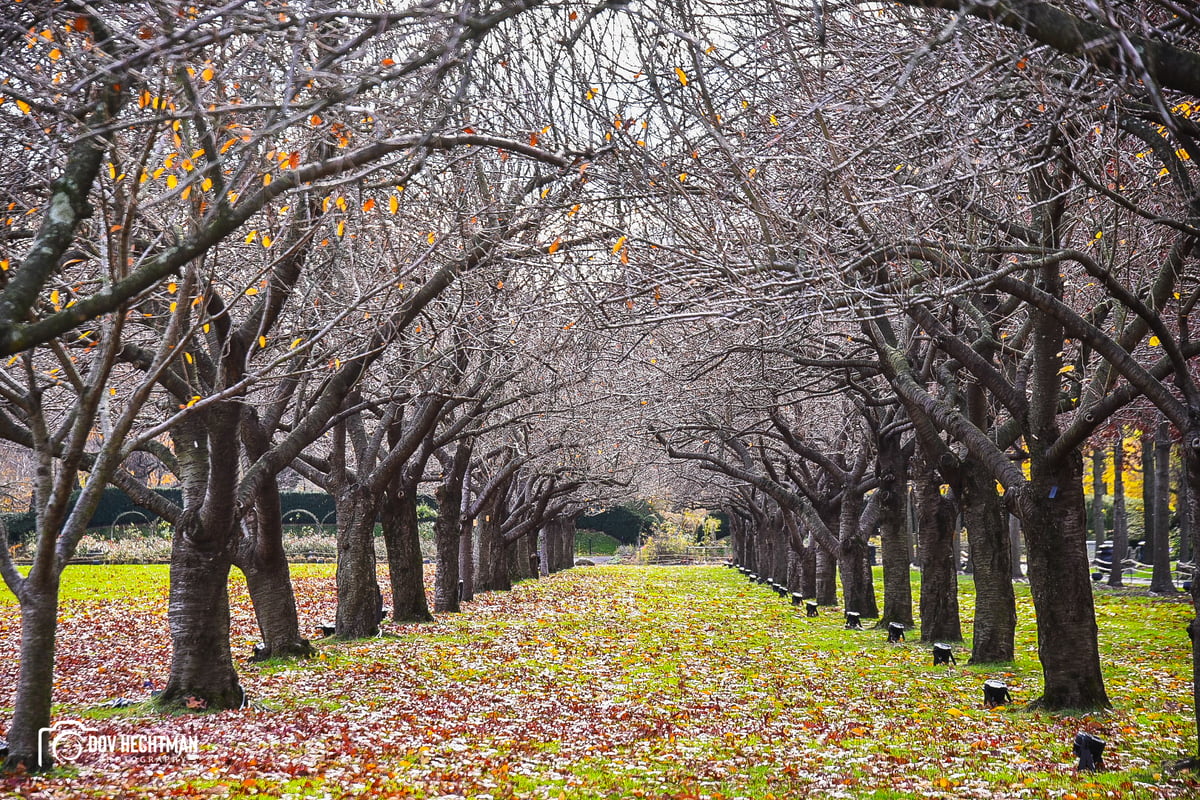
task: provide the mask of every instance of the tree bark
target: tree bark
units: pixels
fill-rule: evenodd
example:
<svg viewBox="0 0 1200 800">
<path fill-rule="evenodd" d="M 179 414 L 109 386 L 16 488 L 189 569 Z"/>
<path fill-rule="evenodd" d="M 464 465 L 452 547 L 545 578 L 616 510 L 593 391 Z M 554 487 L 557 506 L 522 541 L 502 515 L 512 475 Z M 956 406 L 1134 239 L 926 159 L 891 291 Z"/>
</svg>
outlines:
<svg viewBox="0 0 1200 800">
<path fill-rule="evenodd" d="M 957 596 L 957 560 L 953 545 L 957 513 L 953 502 L 941 494 L 941 479 L 922 457 L 918 462 L 919 467 L 915 472 L 922 563 L 920 601 L 921 642 L 961 641 L 962 637 Z"/>
<path fill-rule="evenodd" d="M 1113 544 L 1111 558 L 1111 568 L 1108 582 L 1110 586 L 1119 587 L 1123 585 L 1123 564 L 1128 552 L 1128 520 L 1124 482 L 1124 436 L 1119 433 L 1117 442 L 1113 449 L 1114 469 L 1113 500 Z"/>
<path fill-rule="evenodd" d="M 1082 481 L 1082 458 L 1078 452 L 1064 465 L 1046 464 L 1036 449 L 1032 452 L 1030 481 L 1021 495 L 1019 505 L 1026 537 L 1029 579 L 1037 618 L 1039 659 L 1043 670 L 1043 695 L 1031 705 L 1051 710 L 1070 709 L 1094 709 L 1110 707 L 1101 672 L 1093 596 L 1086 550 L 1087 529 Z"/>
<path fill-rule="evenodd" d="M 506 591 L 511 589 L 507 566 L 506 543 L 503 536 L 499 511 L 503 500 L 503 493 L 497 492 L 495 498 L 486 505 L 479 522 L 478 531 L 478 558 L 475 591 Z"/>
<path fill-rule="evenodd" d="M 459 595 L 459 555 L 462 521 L 461 509 L 463 496 L 461 476 L 450 475 L 435 491 L 439 512 L 434 524 L 436 555 L 436 567 L 434 593 L 434 611 L 441 613 L 457 613 L 461 610 Z"/>
<path fill-rule="evenodd" d="M 376 635 L 379 630 L 380 614 L 380 594 L 376 573 L 376 559 L 374 547 L 374 529 L 377 505 L 360 485 L 343 489 L 337 498 L 337 538 L 338 560 L 336 573 L 337 595 L 337 611 L 334 634 L 341 639 L 363 638 Z"/>
<path fill-rule="evenodd" d="M 848 489 L 842 502 L 839 520 L 839 545 L 838 566 L 842 582 L 844 607 L 846 611 L 859 613 L 862 618 L 878 618 L 878 609 L 874 595 L 865 536 L 859 528 L 863 509 L 862 494 Z"/>
<path fill-rule="evenodd" d="M 1154 550 L 1153 566 L 1150 591 L 1162 594 L 1174 594 L 1176 590 L 1172 577 L 1169 532 L 1170 460 L 1171 441 L 1169 424 L 1163 416 L 1157 427 L 1154 442 L 1154 452 L 1155 474 L 1152 498 L 1152 514 L 1154 522 L 1153 544 Z"/>
<path fill-rule="evenodd" d="M 837 562 L 824 546 L 815 545 L 815 593 L 817 604 L 825 606 L 837 606 Z"/>
<path fill-rule="evenodd" d="M 255 548 L 253 540 L 245 542 L 235 563 L 243 573 L 263 642 L 263 649 L 259 654 L 259 659 L 285 657 L 306 657 L 314 654 L 311 643 L 301 635 L 297 609 L 289 565 L 282 548 Z"/>
<path fill-rule="evenodd" d="M 425 622 L 432 621 L 424 586 L 423 561 L 420 547 L 417 490 L 416 480 L 394 481 L 382 500 L 380 517 L 388 562 L 393 604 L 393 619 L 399 622 Z"/>
<path fill-rule="evenodd" d="M 161 707 L 224 709 L 241 707 L 244 697 L 232 659 L 229 637 L 230 617 L 227 585 L 233 556 L 224 548 L 224 536 L 205 537 L 205 542 L 218 542 L 217 546 L 204 546 L 192 536 L 197 526 L 185 517 L 175 528 L 170 567 L 170 583 L 168 620 L 172 643 L 172 657 L 168 682 L 158 700 Z"/>
<path fill-rule="evenodd" d="M 1007 519 L 995 487 L 995 479 L 978 462 L 968 459 L 962 463 L 963 515 L 975 567 L 976 606 L 973 627 L 971 663 L 1009 662 L 1014 659 L 1014 640 L 1017 618 L 1012 579 L 1011 555 Z"/>
<path fill-rule="evenodd" d="M 19 671 L 11 723 L 7 731 L 9 753 L 2 767 L 5 773 L 23 768 L 29 772 L 48 769 L 54 765 L 47 735 L 43 738 L 42 730 L 50 726 L 51 718 L 59 583 L 57 575 L 30 575 L 20 599 L 21 633 Z"/>
<path fill-rule="evenodd" d="M 475 519 L 464 517 L 460 523 L 459 546 L 459 579 L 462 585 L 460 597 L 460 602 L 467 602 L 474 599 L 475 585 Z"/>
<path fill-rule="evenodd" d="M 899 435 L 879 438 L 878 470 L 880 499 L 880 537 L 884 590 L 883 611 L 877 627 L 885 627 L 894 622 L 904 625 L 906 629 L 914 626 L 912 607 L 910 556 L 910 544 L 906 522 L 907 506 L 908 457 L 901 447 Z"/>
<path fill-rule="evenodd" d="M 1141 551 L 1138 559 L 1143 563 L 1154 564 L 1155 532 L 1154 504 L 1155 490 L 1155 455 L 1153 439 L 1150 433 L 1144 431 L 1141 437 L 1142 453 L 1142 469 L 1143 487 L 1142 492 L 1143 514 L 1143 533 Z"/>
<path fill-rule="evenodd" d="M 1104 477 L 1106 462 L 1106 453 L 1103 447 L 1095 447 L 1092 454 L 1092 466 L 1093 490 L 1091 508 L 1092 527 L 1097 548 L 1106 541 L 1107 535 L 1104 501 L 1106 490 Z"/>
<path fill-rule="evenodd" d="M 1022 534 L 1019 518 L 1014 515 L 1008 514 L 1008 521 L 1011 573 L 1013 580 L 1025 578 L 1021 563 L 1022 551 Z"/>
</svg>

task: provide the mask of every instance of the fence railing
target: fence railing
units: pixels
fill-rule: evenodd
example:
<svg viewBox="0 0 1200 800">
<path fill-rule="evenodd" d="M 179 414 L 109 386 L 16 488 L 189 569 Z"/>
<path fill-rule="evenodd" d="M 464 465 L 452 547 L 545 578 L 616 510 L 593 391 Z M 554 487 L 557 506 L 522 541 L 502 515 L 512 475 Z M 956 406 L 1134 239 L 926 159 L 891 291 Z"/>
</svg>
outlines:
<svg viewBox="0 0 1200 800">
<path fill-rule="evenodd" d="M 648 552 L 646 547 L 639 552 L 637 560 L 639 564 L 655 565 L 703 565 L 724 563 L 732 557 L 731 549 L 726 546 L 694 546 L 685 548 L 682 552 Z"/>
</svg>

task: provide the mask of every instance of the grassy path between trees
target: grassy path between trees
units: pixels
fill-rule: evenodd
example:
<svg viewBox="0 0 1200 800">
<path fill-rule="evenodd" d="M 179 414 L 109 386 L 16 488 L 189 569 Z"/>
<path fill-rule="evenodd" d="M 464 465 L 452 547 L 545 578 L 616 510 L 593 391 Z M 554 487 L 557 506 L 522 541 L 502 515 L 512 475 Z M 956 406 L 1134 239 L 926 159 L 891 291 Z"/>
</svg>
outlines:
<svg viewBox="0 0 1200 800">
<path fill-rule="evenodd" d="M 1019 661 L 999 667 L 932 667 L 928 648 L 914 641 L 890 646 L 881 631 L 844 631 L 835 609 L 811 620 L 731 570 L 716 568 L 581 568 L 475 601 L 465 613 L 422 626 L 390 626 L 385 637 L 353 643 L 323 643 L 321 657 L 302 663 L 242 664 L 243 682 L 255 703 L 248 711 L 164 718 L 143 709 L 95 710 L 113 696 L 143 698 L 142 681 L 163 682 L 167 664 L 166 569 L 158 567 L 71 567 L 66 577 L 57 720 L 78 720 L 102 736 L 193 735 L 200 752 L 149 754 L 84 753 L 74 765 L 42 778 L 0 783 L 0 791 L 39 797 L 315 797 L 626 798 L 936 797 L 1133 798 L 1191 796 L 1196 785 L 1159 768 L 1193 747 L 1185 624 L 1191 609 L 1184 603 L 1100 594 L 1098 601 L 1106 677 L 1116 711 L 1077 719 L 981 706 L 985 678 L 1005 679 L 1020 702 L 1037 696 L 1040 679 L 1028 591 L 1020 597 Z M 302 619 L 315 624 L 333 616 L 332 565 L 310 565 L 295 569 Z M 1078 730 L 1089 730 L 1108 742 L 1106 773 L 1076 774 L 1070 741 Z M 234 639 L 237 656 L 247 656 L 254 638 L 253 617 L 243 590 L 234 593 Z M 0 596 L 0 652 L 14 653 L 18 625 L 11 596 Z M 0 665 L 0 707 L 11 704 L 16 665 L 7 657 Z M 971 615 L 970 583 L 964 582 L 963 620 Z"/>
</svg>

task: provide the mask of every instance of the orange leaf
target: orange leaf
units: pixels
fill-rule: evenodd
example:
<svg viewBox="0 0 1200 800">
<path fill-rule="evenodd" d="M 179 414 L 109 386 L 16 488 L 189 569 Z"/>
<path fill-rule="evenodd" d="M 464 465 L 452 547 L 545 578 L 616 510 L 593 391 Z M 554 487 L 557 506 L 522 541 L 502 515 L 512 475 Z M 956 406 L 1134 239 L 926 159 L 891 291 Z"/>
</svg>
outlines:
<svg viewBox="0 0 1200 800">
<path fill-rule="evenodd" d="M 362 203 L 362 209 L 364 212 L 368 212 L 372 210 L 375 206 L 376 202 L 374 198 L 369 198 Z"/>
<path fill-rule="evenodd" d="M 549 245 L 548 249 L 548 253 L 552 254 L 558 251 L 561 246 L 562 241 L 560 236 Z"/>
<path fill-rule="evenodd" d="M 292 151 L 289 156 L 288 163 L 289 168 L 293 170 L 297 168 L 300 162 L 300 155 L 298 151 Z"/>
</svg>

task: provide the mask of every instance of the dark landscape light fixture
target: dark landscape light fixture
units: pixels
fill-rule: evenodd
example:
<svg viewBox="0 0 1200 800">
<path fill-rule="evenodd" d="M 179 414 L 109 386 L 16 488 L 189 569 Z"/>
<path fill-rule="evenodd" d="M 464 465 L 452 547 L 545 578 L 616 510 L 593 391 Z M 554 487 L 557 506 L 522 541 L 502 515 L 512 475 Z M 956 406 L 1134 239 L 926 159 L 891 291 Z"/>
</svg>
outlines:
<svg viewBox="0 0 1200 800">
<path fill-rule="evenodd" d="M 945 664 L 956 664 L 956 660 L 951 646 L 943 643 L 935 643 L 933 646 L 933 663 L 935 666 Z"/>
<path fill-rule="evenodd" d="M 852 630 L 862 630 L 861 617 L 860 612 L 847 611 L 845 614 L 845 628 Z"/>
<path fill-rule="evenodd" d="M 984 682 L 983 686 L 985 707 L 992 708 L 1012 702 L 1012 697 L 1007 684 L 999 680 L 989 679 Z"/>
<path fill-rule="evenodd" d="M 817 617 L 819 614 L 818 604 L 810 601 L 806 603 L 806 613 L 807 617 Z"/>
<path fill-rule="evenodd" d="M 1105 742 L 1086 732 L 1080 732 L 1075 736 L 1073 748 L 1075 755 L 1079 757 L 1078 771 L 1096 771 L 1105 769 L 1102 756 L 1105 746 Z"/>
<path fill-rule="evenodd" d="M 457 592 L 457 602 L 461 603 L 463 601 L 463 597 L 465 588 L 465 581 L 461 579 L 458 581 Z"/>
<path fill-rule="evenodd" d="M 905 629 L 904 625 L 898 622 L 890 622 L 887 627 L 888 636 L 887 641 L 890 643 L 895 643 L 904 641 L 904 635 Z"/>
<path fill-rule="evenodd" d="M 803 601 L 803 596 L 799 593 L 791 593 L 791 602 L 793 606 L 799 606 Z"/>
<path fill-rule="evenodd" d="M 780 584 L 775 584 L 775 590 L 779 596 L 786 599 L 788 596 L 788 592 L 786 587 Z"/>
<path fill-rule="evenodd" d="M 749 573 L 748 575 L 748 579 L 752 582 L 757 582 L 758 578 L 757 574 L 753 573 Z"/>
</svg>

